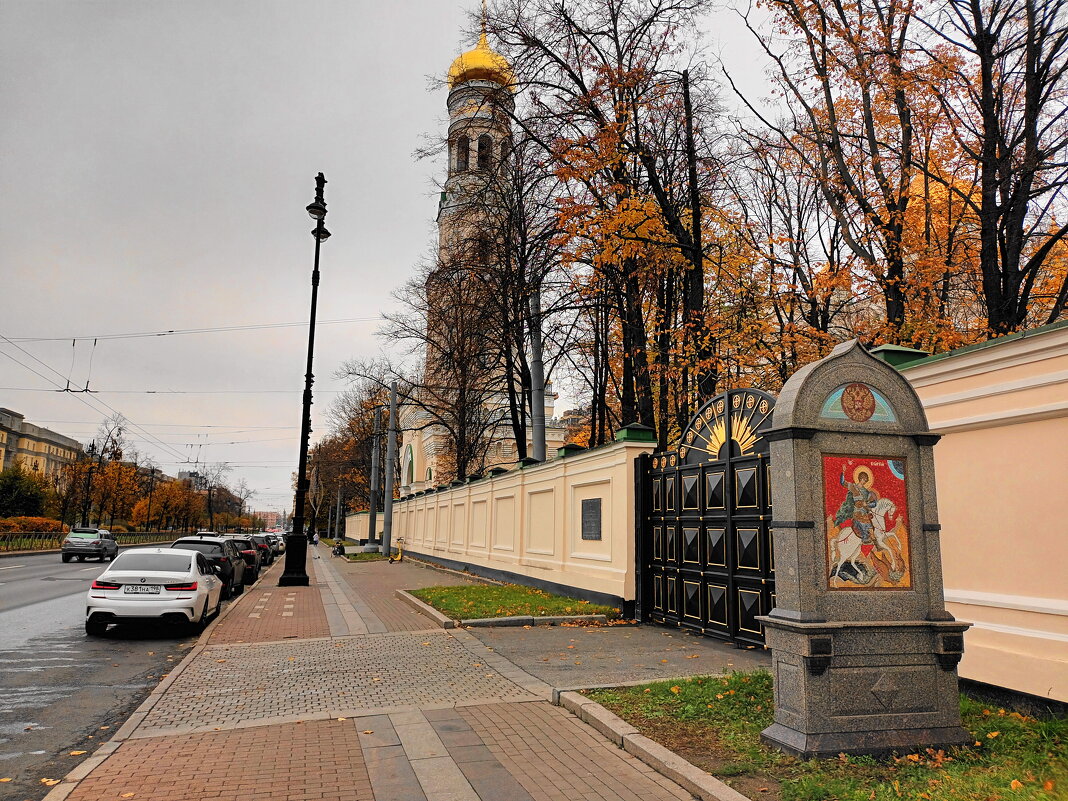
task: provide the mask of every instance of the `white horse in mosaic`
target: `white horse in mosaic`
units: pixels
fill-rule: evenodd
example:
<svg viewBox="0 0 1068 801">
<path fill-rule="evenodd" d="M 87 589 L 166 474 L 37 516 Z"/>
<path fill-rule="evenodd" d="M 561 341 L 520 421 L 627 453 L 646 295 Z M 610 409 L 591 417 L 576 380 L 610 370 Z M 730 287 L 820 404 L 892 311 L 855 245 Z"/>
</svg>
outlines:
<svg viewBox="0 0 1068 801">
<path fill-rule="evenodd" d="M 904 574 L 904 561 L 901 555 L 902 546 L 892 524 L 891 529 L 887 531 L 887 520 L 892 519 L 897 513 L 896 503 L 885 497 L 878 500 L 873 510 L 873 538 L 878 548 L 891 555 L 893 562 L 890 574 L 891 580 L 896 581 Z M 857 563 L 857 558 L 861 555 L 863 542 L 860 536 L 848 525 L 841 529 L 831 542 L 831 549 L 833 562 L 828 576 L 841 580 L 838 574 L 839 569 L 848 563 L 852 566 L 857 576 L 865 575 L 870 569 Z M 833 523 L 833 519 L 828 520 L 829 525 Z"/>
</svg>

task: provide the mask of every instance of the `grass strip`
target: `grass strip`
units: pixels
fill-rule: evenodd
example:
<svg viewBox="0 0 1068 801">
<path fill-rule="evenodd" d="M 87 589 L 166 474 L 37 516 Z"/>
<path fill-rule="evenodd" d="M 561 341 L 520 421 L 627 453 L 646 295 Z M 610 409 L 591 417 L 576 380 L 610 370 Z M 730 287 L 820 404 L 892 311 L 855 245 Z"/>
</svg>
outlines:
<svg viewBox="0 0 1068 801">
<path fill-rule="evenodd" d="M 927 801 L 1006 801 L 1068 799 L 1068 719 L 1052 717 L 1036 718 L 988 705 L 962 694 L 961 698 L 962 723 L 974 738 L 972 746 L 944 751 L 931 749 L 883 758 L 840 755 L 837 759 L 799 760 L 760 743 L 759 733 L 773 721 L 772 675 L 764 671 L 654 683 L 633 687 L 592 690 L 584 693 L 652 738 L 750 797 L 775 801 L 896 801 L 903 798 Z"/>
<path fill-rule="evenodd" d="M 602 614 L 612 618 L 620 616 L 618 608 L 563 596 L 553 595 L 538 589 L 515 584 L 493 585 L 442 586 L 411 590 L 411 594 L 453 619 L 468 619 L 522 616 L 544 617 L 551 616 Z"/>
<path fill-rule="evenodd" d="M 346 558 L 350 561 L 358 562 L 365 561 L 381 561 L 388 558 L 383 554 L 378 552 L 357 552 L 355 553 L 347 553 Z"/>
</svg>

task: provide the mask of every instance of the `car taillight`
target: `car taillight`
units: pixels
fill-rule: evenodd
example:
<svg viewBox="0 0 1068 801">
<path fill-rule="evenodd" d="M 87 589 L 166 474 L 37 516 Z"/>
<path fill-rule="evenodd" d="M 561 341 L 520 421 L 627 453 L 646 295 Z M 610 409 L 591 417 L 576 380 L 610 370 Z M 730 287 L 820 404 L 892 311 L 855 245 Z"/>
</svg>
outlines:
<svg viewBox="0 0 1068 801">
<path fill-rule="evenodd" d="M 244 554 L 255 555 L 255 550 L 250 549 L 248 550 L 243 550 L 240 552 Z"/>
<path fill-rule="evenodd" d="M 121 584 L 104 581 L 94 580 L 91 586 L 91 589 L 100 590 L 113 590 L 121 588 Z"/>
<path fill-rule="evenodd" d="M 226 564 L 230 563 L 227 557 L 220 557 L 219 559 L 220 563 Z"/>
<path fill-rule="evenodd" d="M 95 545 L 100 545 L 101 543 L 101 541 L 99 540 L 95 540 L 90 543 L 90 544 Z"/>
<path fill-rule="evenodd" d="M 172 584 L 164 585 L 164 588 L 169 591 L 192 591 L 197 589 L 198 583 L 194 581 L 190 583 Z"/>
</svg>

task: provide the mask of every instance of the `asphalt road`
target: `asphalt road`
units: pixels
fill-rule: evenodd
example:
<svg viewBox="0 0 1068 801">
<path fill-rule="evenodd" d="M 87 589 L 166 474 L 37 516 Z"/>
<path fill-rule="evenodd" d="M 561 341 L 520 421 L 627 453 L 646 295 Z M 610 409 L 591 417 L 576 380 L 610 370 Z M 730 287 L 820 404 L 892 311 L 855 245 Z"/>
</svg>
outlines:
<svg viewBox="0 0 1068 801">
<path fill-rule="evenodd" d="M 104 638 L 89 638 L 84 634 L 85 592 L 107 565 L 94 562 L 63 564 L 58 553 L 0 558 L 0 777 L 13 779 L 0 784 L 0 798 L 15 801 L 42 799 L 51 788 L 40 779 L 59 779 L 87 756 L 71 755 L 71 751 L 91 752 L 117 729 L 172 666 L 178 663 L 196 638 L 186 629 L 164 629 L 150 626 L 112 627 Z"/>
</svg>

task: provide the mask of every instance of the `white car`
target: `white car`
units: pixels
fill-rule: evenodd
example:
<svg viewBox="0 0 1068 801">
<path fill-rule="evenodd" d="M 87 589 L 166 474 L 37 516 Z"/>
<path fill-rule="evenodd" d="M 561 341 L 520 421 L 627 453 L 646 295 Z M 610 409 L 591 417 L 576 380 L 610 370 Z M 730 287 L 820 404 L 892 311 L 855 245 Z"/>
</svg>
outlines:
<svg viewBox="0 0 1068 801">
<path fill-rule="evenodd" d="M 224 585 L 203 555 L 197 551 L 171 548 L 143 548 L 122 552 L 93 583 L 87 594 L 86 633 L 94 636 L 104 634 L 110 623 L 151 620 L 195 625 L 202 629 L 210 617 L 218 614 Z"/>
</svg>

